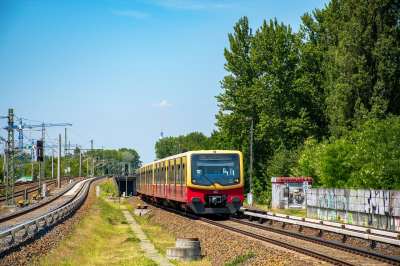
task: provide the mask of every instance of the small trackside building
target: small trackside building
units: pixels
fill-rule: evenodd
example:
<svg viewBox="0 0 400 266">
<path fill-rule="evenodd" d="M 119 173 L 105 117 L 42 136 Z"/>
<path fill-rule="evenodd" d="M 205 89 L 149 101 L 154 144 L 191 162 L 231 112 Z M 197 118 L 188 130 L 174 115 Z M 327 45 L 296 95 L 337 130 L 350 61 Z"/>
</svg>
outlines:
<svg viewBox="0 0 400 266">
<path fill-rule="evenodd" d="M 303 187 L 303 182 L 307 180 L 309 187 L 311 187 L 313 180 L 311 177 L 271 177 L 272 187 L 272 208 L 282 209 L 287 208 L 291 208 L 300 209 L 305 208 L 305 193 Z M 286 191 L 287 195 L 284 195 Z"/>
</svg>

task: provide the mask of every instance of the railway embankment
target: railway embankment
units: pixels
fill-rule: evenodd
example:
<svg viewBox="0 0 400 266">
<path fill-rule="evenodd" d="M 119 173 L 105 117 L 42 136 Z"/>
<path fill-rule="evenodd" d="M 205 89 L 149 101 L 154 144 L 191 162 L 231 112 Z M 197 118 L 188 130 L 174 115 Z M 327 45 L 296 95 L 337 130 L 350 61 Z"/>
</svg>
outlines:
<svg viewBox="0 0 400 266">
<path fill-rule="evenodd" d="M 234 265 L 242 263 L 246 265 L 315 265 L 320 264 L 320 261 L 310 257 L 268 244 L 234 233 L 205 224 L 199 221 L 190 219 L 161 209 L 151 207 L 152 211 L 138 218 L 141 224 L 158 225 L 150 230 L 143 226 L 143 230 L 155 244 L 156 248 L 165 254 L 166 247 L 175 245 L 174 238 L 167 240 L 162 240 L 162 238 L 168 239 L 168 234 L 177 237 L 195 237 L 199 238 L 201 245 L 203 258 L 203 262 L 209 261 L 211 265 Z M 137 197 L 133 197 L 128 200 L 132 207 L 138 204 L 146 204 Z"/>
<path fill-rule="evenodd" d="M 102 181 L 96 181 L 98 182 L 93 182 L 90 188 L 88 196 L 83 204 L 75 211 L 64 217 L 56 223 L 48 227 L 44 230 L 40 230 L 38 233 L 29 235 L 25 238 L 15 243 L 9 247 L 2 247 L 0 250 L 0 265 L 28 265 L 38 261 L 51 252 L 65 239 L 72 235 L 75 227 L 87 214 L 95 201 L 95 185 Z"/>
</svg>

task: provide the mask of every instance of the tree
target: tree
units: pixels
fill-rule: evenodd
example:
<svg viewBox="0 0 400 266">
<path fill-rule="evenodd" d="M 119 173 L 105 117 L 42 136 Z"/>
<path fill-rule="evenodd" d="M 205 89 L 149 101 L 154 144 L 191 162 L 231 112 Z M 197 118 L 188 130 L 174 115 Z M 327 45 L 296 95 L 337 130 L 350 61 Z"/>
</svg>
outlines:
<svg viewBox="0 0 400 266">
<path fill-rule="evenodd" d="M 400 87 L 400 50 L 398 45 L 400 41 L 400 29 L 399 25 L 400 11 L 400 4 L 395 0 L 332 0 L 323 11 L 316 10 L 313 14 L 315 21 L 308 15 L 302 18 L 311 39 L 314 35 L 321 38 L 316 39 L 317 46 L 324 52 L 324 61 L 322 65 L 325 79 L 324 83 L 327 107 L 326 113 L 330 123 L 329 127 L 332 135 L 339 137 L 348 130 L 360 125 L 370 118 L 383 118 L 390 113 L 398 115 L 400 111 L 399 105 L 400 101 L 399 91 Z"/>
</svg>

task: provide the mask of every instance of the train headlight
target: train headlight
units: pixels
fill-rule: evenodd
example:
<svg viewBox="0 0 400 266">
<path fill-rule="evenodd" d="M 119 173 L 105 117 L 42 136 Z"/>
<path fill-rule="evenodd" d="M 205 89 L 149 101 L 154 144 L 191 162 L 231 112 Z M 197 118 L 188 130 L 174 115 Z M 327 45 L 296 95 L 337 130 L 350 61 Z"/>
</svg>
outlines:
<svg viewBox="0 0 400 266">
<path fill-rule="evenodd" d="M 235 179 L 235 183 L 239 183 L 239 179 Z"/>
</svg>

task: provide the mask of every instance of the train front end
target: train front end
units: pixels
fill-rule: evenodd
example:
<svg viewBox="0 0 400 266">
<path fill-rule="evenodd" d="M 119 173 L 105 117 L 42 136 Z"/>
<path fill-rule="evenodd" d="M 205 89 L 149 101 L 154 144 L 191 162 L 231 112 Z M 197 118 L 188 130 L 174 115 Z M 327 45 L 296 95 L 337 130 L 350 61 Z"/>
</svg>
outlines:
<svg viewBox="0 0 400 266">
<path fill-rule="evenodd" d="M 214 150 L 216 151 L 197 151 L 189 152 L 188 156 L 187 199 L 187 206 L 191 208 L 196 214 L 233 214 L 243 205 L 244 197 L 243 159 L 242 153 L 239 151 Z"/>
</svg>

